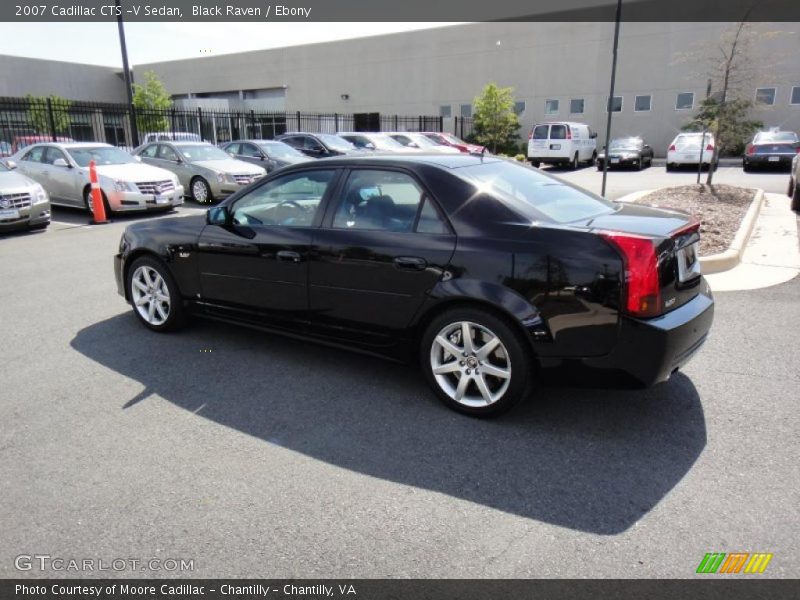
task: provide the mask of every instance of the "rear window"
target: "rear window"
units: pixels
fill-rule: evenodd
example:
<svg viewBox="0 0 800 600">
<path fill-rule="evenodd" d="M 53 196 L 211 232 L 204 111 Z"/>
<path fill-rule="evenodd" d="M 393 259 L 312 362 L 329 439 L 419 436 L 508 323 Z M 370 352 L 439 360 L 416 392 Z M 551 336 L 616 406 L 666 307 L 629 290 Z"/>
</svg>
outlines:
<svg viewBox="0 0 800 600">
<path fill-rule="evenodd" d="M 499 161 L 455 169 L 457 174 L 478 188 L 480 192 L 493 196 L 513 211 L 528 220 L 561 223 L 583 220 L 596 216 L 613 212 L 615 208 L 613 204 L 599 197 L 573 187 L 536 170 L 517 164 L 505 161 Z"/>
<path fill-rule="evenodd" d="M 533 133 L 533 139 L 548 139 L 548 135 L 549 125 L 539 125 L 534 128 Z"/>
<path fill-rule="evenodd" d="M 566 139 L 567 129 L 566 125 L 552 125 L 550 133 L 550 139 Z"/>
</svg>

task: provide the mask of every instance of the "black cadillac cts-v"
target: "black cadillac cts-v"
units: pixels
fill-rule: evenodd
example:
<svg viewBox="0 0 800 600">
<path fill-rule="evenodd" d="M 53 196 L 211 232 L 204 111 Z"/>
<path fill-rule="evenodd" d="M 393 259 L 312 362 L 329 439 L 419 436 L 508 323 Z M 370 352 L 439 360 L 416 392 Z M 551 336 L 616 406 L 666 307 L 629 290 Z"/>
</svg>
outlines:
<svg viewBox="0 0 800 600">
<path fill-rule="evenodd" d="M 136 317 L 151 330 L 166 331 L 181 325 L 188 313 L 314 339 L 398 359 L 417 359 L 435 393 L 453 409 L 476 416 L 496 415 L 522 399 L 545 367 L 576 366 L 625 373 L 646 386 L 665 380 L 694 354 L 705 340 L 713 318 L 713 298 L 700 272 L 697 254 L 698 223 L 682 213 L 609 202 L 530 167 L 494 158 L 463 155 L 345 157 L 320 160 L 284 168 L 236 193 L 201 217 L 171 218 L 133 224 L 123 234 L 114 265 L 119 292 L 132 304 Z"/>
</svg>

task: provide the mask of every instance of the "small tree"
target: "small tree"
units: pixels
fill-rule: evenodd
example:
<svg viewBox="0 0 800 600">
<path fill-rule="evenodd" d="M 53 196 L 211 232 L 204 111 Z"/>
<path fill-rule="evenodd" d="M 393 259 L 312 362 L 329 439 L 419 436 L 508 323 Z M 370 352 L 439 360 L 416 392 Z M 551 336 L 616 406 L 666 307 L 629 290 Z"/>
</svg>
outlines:
<svg viewBox="0 0 800 600">
<path fill-rule="evenodd" d="M 497 152 L 497 148 L 504 149 L 515 146 L 517 142 L 517 132 L 520 126 L 518 117 L 514 110 L 513 87 L 501 88 L 490 82 L 473 101 L 474 109 L 474 137 L 480 143 L 491 148 L 492 152 Z"/>
<path fill-rule="evenodd" d="M 154 72 L 148 71 L 144 73 L 144 84 L 133 84 L 133 104 L 137 113 L 137 126 L 140 132 L 147 131 L 163 131 L 169 129 L 169 120 L 163 112 L 171 108 L 173 103 L 171 97 L 165 88 L 162 82 Z"/>
<path fill-rule="evenodd" d="M 717 131 L 716 144 L 719 153 L 732 154 L 740 154 L 747 140 L 760 128 L 764 126 L 762 121 L 748 119 L 748 114 L 753 105 L 752 101 L 741 99 L 737 99 L 722 103 L 712 97 L 704 100 L 694 118 L 681 129 L 688 131 Z"/>
<path fill-rule="evenodd" d="M 28 105 L 28 109 L 26 114 L 27 120 L 35 130 L 37 134 L 44 135 L 52 135 L 50 117 L 48 109 L 48 98 L 52 111 L 52 120 L 56 135 L 68 135 L 71 122 L 69 112 L 71 105 L 71 101 L 56 95 L 51 95 L 48 97 L 37 97 L 27 94 Z"/>
</svg>

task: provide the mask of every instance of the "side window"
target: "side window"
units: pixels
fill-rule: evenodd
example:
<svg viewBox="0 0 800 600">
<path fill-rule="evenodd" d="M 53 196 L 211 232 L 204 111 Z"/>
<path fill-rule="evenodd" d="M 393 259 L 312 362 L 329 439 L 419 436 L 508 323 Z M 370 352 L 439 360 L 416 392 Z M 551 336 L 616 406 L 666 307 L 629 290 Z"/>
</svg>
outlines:
<svg viewBox="0 0 800 600">
<path fill-rule="evenodd" d="M 157 148 L 158 148 L 156 144 L 151 144 L 143 149 L 140 154 L 142 157 L 151 158 L 156 158 Z"/>
<path fill-rule="evenodd" d="M 66 158 L 64 154 L 60 149 L 53 147 L 47 147 L 45 153 L 44 157 L 42 161 L 47 164 L 53 165 L 57 159 L 62 159 L 66 161 Z"/>
<path fill-rule="evenodd" d="M 233 143 L 231 144 L 230 144 L 225 147 L 225 151 L 229 154 L 236 155 L 240 154 L 240 144 L 238 143 Z"/>
<path fill-rule="evenodd" d="M 252 144 L 241 144 L 241 149 L 239 153 L 240 155 L 248 157 L 259 158 L 261 157 L 261 154 L 257 148 Z"/>
<path fill-rule="evenodd" d="M 314 138 L 306 135 L 303 139 L 303 145 L 306 150 L 322 150 L 323 148 L 320 142 Z"/>
<path fill-rule="evenodd" d="M 381 230 L 399 232 L 411 232 L 413 228 L 424 193 L 413 178 L 407 174 L 393 171 L 373 170 L 354 170 L 349 177 L 340 202 L 336 210 L 333 223 L 333 228 L 367 230 Z"/>
<path fill-rule="evenodd" d="M 176 161 L 178 160 L 178 155 L 171 147 L 164 144 L 158 144 L 158 158 L 163 160 Z"/>
<path fill-rule="evenodd" d="M 295 148 L 302 148 L 303 144 L 303 139 L 296 136 L 292 136 L 279 140 Z"/>
<path fill-rule="evenodd" d="M 321 201 L 334 177 L 336 171 L 332 169 L 307 171 L 287 175 L 275 179 L 253 190 L 236 201 L 233 207 L 233 221 L 238 224 L 296 227 L 311 226 Z"/>
<path fill-rule="evenodd" d="M 445 234 L 449 233 L 448 228 L 438 213 L 430 198 L 426 197 L 423 201 L 423 206 L 418 221 L 416 229 L 417 233 L 440 234 Z"/>
<path fill-rule="evenodd" d="M 22 160 L 32 162 L 43 162 L 45 151 L 45 146 L 37 146 L 30 150 L 23 156 Z"/>
</svg>

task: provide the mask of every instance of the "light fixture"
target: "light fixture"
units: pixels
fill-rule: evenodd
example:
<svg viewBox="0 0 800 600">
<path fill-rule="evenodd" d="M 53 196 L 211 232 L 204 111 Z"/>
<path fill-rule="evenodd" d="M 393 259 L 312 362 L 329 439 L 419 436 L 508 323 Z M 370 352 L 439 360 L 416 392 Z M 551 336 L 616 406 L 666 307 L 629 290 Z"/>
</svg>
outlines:
<svg viewBox="0 0 800 600">
<path fill-rule="evenodd" d="M 344 93 L 342 94 L 341 95 L 341 99 L 347 101 L 345 100 L 349 100 L 350 96 L 348 95 L 350 94 Z"/>
</svg>

